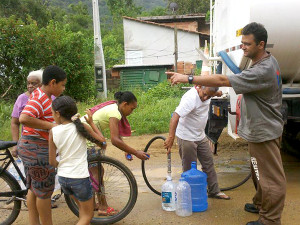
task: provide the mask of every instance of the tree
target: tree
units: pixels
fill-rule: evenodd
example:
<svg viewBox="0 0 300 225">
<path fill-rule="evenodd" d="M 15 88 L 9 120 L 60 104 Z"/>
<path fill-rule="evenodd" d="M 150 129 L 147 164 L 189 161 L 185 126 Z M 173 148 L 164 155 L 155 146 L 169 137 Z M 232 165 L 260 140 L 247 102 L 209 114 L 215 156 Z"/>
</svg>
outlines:
<svg viewBox="0 0 300 225">
<path fill-rule="evenodd" d="M 171 2 L 175 2 L 178 4 L 178 8 L 175 12 L 175 14 L 179 15 L 190 14 L 206 13 L 210 8 L 210 0 L 168 0 L 168 6 Z"/>
<path fill-rule="evenodd" d="M 7 18 L 0 18 L 0 25 L 1 29 L 0 40 L 0 97 L 11 86 L 10 90 L 7 93 L 6 97 L 16 98 L 20 93 L 24 92 L 26 85 L 26 77 L 30 71 L 39 69 L 51 65 L 58 65 L 66 71 L 68 79 L 66 93 L 67 94 L 78 100 L 85 100 L 90 97 L 95 96 L 94 71 L 93 66 L 93 38 L 85 36 L 82 32 L 73 33 L 68 27 L 53 21 L 47 26 L 42 28 L 37 27 L 37 22 L 28 17 L 26 23 L 13 17 Z"/>
<path fill-rule="evenodd" d="M 106 63 L 106 68 L 111 68 L 115 65 L 124 63 L 124 47 L 122 43 L 118 39 L 118 35 L 114 34 L 116 33 L 111 32 L 103 37 L 102 41 L 103 45 L 103 49 Z"/>
<path fill-rule="evenodd" d="M 122 16 L 136 17 L 137 15 L 141 14 L 142 7 L 140 7 L 136 6 L 133 0 L 106 0 L 107 4 L 113 18 L 114 23 L 122 23 Z"/>
<path fill-rule="evenodd" d="M 46 4 L 44 0 L 21 0 L 22 4 L 22 15 L 19 17 L 24 21 L 25 21 L 27 16 L 30 15 L 32 19 L 36 21 L 38 25 L 38 26 L 42 27 L 46 26 L 51 18 L 50 15 L 51 15 L 47 5 Z"/>
<path fill-rule="evenodd" d="M 7 18 L 13 15 L 25 21 L 28 15 L 29 15 L 36 21 L 39 26 L 46 26 L 50 19 L 50 14 L 48 8 L 46 4 L 43 0 L 1 0 L 0 3 L 0 15 L 1 17 L 5 17 Z"/>
<path fill-rule="evenodd" d="M 3 17 L 8 17 L 14 14 L 17 15 L 18 15 L 21 10 L 22 6 L 20 0 L 1 0 L 0 3 L 0 16 Z"/>
<path fill-rule="evenodd" d="M 68 13 L 67 17 L 66 15 L 64 19 L 65 24 L 69 24 L 70 28 L 73 32 L 77 32 L 80 31 L 87 34 L 92 35 L 93 33 L 93 21 L 91 15 L 89 14 L 87 5 L 86 5 L 81 2 L 77 3 L 79 4 L 70 4 L 68 8 L 70 9 L 70 13 Z"/>
<path fill-rule="evenodd" d="M 161 6 L 157 7 L 156 7 L 149 11 L 143 11 L 140 16 L 144 17 L 151 16 L 163 16 L 168 14 L 168 9 L 164 7 L 159 7 Z"/>
</svg>

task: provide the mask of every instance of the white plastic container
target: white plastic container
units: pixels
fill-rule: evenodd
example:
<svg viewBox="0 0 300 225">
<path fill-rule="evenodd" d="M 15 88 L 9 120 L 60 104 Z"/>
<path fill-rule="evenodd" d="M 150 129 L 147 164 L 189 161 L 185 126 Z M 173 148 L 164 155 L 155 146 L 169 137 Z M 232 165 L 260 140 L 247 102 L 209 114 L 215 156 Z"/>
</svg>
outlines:
<svg viewBox="0 0 300 225">
<path fill-rule="evenodd" d="M 10 172 L 18 182 L 23 190 L 24 189 L 26 188 L 20 176 L 16 170 L 13 164 L 10 164 L 8 168 L 8 172 Z M 22 161 L 19 158 L 15 160 L 16 163 L 24 177 L 25 177 L 24 166 Z"/>
<path fill-rule="evenodd" d="M 171 176 L 167 176 L 167 180 L 162 186 L 161 190 L 162 194 L 161 193 L 162 199 L 162 206 L 163 210 L 168 211 L 175 211 L 175 185 L 172 180 Z"/>
<path fill-rule="evenodd" d="M 184 217 L 192 215 L 192 206 L 191 189 L 190 185 L 183 179 L 185 178 L 180 178 L 179 181 L 178 185 L 176 186 L 175 193 L 175 197 L 176 213 L 179 217 L 180 216 Z"/>
</svg>

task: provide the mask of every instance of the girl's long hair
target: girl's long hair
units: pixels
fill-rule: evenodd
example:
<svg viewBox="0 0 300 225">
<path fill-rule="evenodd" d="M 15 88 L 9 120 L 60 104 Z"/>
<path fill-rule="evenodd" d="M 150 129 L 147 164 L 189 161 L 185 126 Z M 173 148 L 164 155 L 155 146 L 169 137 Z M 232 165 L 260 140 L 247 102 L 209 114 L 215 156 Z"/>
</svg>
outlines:
<svg viewBox="0 0 300 225">
<path fill-rule="evenodd" d="M 78 111 L 75 100 L 68 96 L 61 96 L 57 98 L 52 102 L 52 107 L 54 111 L 58 111 L 62 117 L 64 117 L 66 119 L 71 121 L 72 116 L 74 116 Z M 101 142 L 96 139 L 90 135 L 90 134 L 84 127 L 79 118 L 72 122 L 74 123 L 79 134 L 88 140 L 96 144 L 101 144 Z"/>
</svg>

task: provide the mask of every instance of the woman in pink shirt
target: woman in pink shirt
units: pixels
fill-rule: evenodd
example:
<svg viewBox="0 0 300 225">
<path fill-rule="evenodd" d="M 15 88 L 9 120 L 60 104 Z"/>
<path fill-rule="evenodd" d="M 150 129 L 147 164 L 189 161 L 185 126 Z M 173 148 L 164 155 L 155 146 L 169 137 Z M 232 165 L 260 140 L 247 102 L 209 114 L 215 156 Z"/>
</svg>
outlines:
<svg viewBox="0 0 300 225">
<path fill-rule="evenodd" d="M 11 116 L 12 117 L 11 122 L 11 132 L 13 141 L 18 141 L 19 139 L 20 124 L 19 119 L 20 115 L 26 104 L 28 100 L 30 95 L 36 88 L 41 86 L 42 79 L 42 75 L 43 71 L 42 70 L 39 70 L 35 71 L 31 71 L 27 77 L 27 91 L 18 96 L 18 97 L 14 105 L 14 107 Z M 14 157 L 18 157 L 17 156 L 16 146 L 14 146 L 11 152 Z"/>
</svg>

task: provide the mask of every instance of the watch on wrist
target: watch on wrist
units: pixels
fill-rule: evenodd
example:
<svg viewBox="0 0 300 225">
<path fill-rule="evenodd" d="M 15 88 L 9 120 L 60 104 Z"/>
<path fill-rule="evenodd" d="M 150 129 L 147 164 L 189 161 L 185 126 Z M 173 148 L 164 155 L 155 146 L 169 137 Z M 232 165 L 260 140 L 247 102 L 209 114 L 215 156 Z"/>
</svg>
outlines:
<svg viewBox="0 0 300 225">
<path fill-rule="evenodd" d="M 188 78 L 189 85 L 190 84 L 192 84 L 194 78 L 193 75 L 189 75 Z"/>
</svg>

